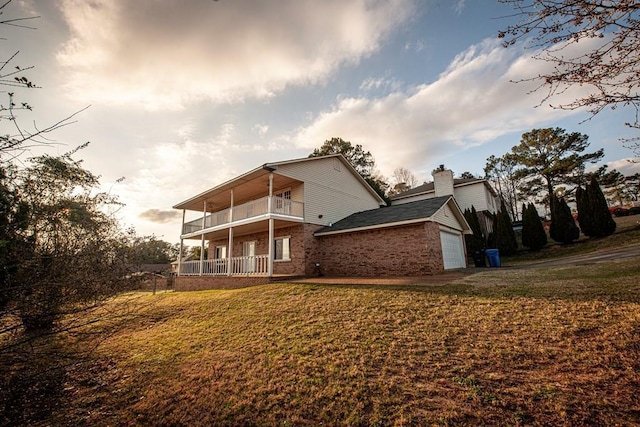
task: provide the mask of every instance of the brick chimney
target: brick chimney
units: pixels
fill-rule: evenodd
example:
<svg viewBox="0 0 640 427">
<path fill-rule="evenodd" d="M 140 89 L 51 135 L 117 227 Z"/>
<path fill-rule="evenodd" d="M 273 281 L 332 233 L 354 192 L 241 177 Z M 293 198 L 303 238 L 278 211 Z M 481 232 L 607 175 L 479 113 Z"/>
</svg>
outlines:
<svg viewBox="0 0 640 427">
<path fill-rule="evenodd" d="M 437 197 L 441 196 L 452 195 L 454 194 L 454 183 L 453 174 L 452 170 L 444 169 L 444 165 L 441 165 L 439 168 L 434 170 L 432 174 L 434 181 L 435 196 Z"/>
</svg>

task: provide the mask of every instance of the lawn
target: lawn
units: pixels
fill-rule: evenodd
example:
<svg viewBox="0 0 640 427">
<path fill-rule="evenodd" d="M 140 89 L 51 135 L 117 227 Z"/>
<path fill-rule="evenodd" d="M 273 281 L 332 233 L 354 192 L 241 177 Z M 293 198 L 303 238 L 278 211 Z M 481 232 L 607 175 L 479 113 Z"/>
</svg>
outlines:
<svg viewBox="0 0 640 427">
<path fill-rule="evenodd" d="M 503 262 L 509 265 L 513 265 L 548 259 L 552 259 L 562 256 L 578 255 L 592 252 L 601 249 L 605 249 L 611 247 L 621 247 L 631 243 L 640 241 L 640 215 L 634 215 L 625 217 L 614 217 L 617 227 L 613 235 L 602 238 L 589 238 L 581 234 L 579 240 L 569 244 L 560 244 L 553 241 L 549 236 L 547 246 L 540 251 L 536 252 L 530 252 L 522 247 L 520 235 L 517 239 L 519 247 L 518 255 L 506 257 L 502 257 Z"/>
<path fill-rule="evenodd" d="M 638 259 L 631 261 L 568 268 L 487 270 L 444 286 L 346 286 L 279 284 L 235 290 L 158 294 L 131 294 L 114 301 L 106 313 L 116 313 L 123 299 L 136 308 L 124 317 L 105 316 L 103 321 L 86 328 L 82 341 L 68 346 L 100 344 L 80 369 L 69 369 L 59 407 L 42 424 L 101 425 L 515 425 L 640 425 L 640 296 Z"/>
<path fill-rule="evenodd" d="M 10 402 L 0 402 L 0 424 L 59 425 L 386 425 L 640 425 L 640 256 L 634 259 L 569 267 L 484 269 L 479 273 L 461 277 L 445 285 L 356 285 L 348 286 L 284 283 L 234 290 L 155 294 L 140 292 L 121 296 L 99 309 L 68 321 L 86 325 L 68 333 L 33 341 L 0 385 L 16 387 L 19 392 Z M 637 229 L 632 225 L 626 233 L 589 243 L 602 247 L 637 241 Z M 21 388 L 21 382 L 34 369 L 51 373 L 49 381 Z M 573 253 L 570 245 L 555 250 Z"/>
</svg>

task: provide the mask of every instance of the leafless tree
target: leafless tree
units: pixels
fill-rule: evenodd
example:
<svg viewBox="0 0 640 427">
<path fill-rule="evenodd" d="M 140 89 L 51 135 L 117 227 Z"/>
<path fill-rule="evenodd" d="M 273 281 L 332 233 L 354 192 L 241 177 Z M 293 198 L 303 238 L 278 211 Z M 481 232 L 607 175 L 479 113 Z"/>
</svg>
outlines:
<svg viewBox="0 0 640 427">
<path fill-rule="evenodd" d="M 19 91 L 25 89 L 34 89 L 39 88 L 28 75 L 29 71 L 33 70 L 35 66 L 21 66 L 18 62 L 20 51 L 15 51 L 7 55 L 4 59 L 0 59 L 0 86 L 4 88 L 0 93 L 6 95 L 4 102 L 0 101 L 0 162 L 5 162 L 18 156 L 31 147 L 45 145 L 53 143 L 47 136 L 50 132 L 75 122 L 75 116 L 89 107 L 86 107 L 54 123 L 39 127 L 35 122 L 30 126 L 23 126 L 24 120 L 20 120 L 19 113 L 32 111 L 33 107 L 28 103 L 19 101 Z M 10 11 L 8 7 L 13 0 L 6 0 L 0 6 L 0 28 L 5 29 L 17 28 L 27 30 L 34 30 L 30 23 L 40 17 L 36 16 L 6 16 Z M 8 40 L 2 32 L 0 36 L 0 40 Z"/>
<path fill-rule="evenodd" d="M 519 22 L 499 32 L 499 37 L 503 38 L 505 47 L 522 40 L 539 52 L 533 57 L 553 64 L 548 72 L 523 80 L 539 82 L 538 90 L 544 87 L 547 91 L 542 102 L 546 102 L 555 95 L 560 94 L 575 86 L 584 86 L 591 89 L 589 94 L 568 103 L 553 106 L 557 108 L 571 110 L 585 107 L 594 116 L 607 107 L 614 108 L 631 105 L 635 110 L 635 117 L 626 125 L 640 130 L 638 111 L 640 106 L 640 51 L 637 46 L 640 41 L 640 2 L 633 0 L 500 0 L 500 2 L 514 7 L 516 18 L 522 18 Z M 638 137 L 625 140 L 638 155 Z"/>
<path fill-rule="evenodd" d="M 415 176 L 409 169 L 403 167 L 399 167 L 394 170 L 392 177 L 393 183 L 389 191 L 390 195 L 398 194 L 408 190 L 418 185 L 419 181 Z"/>
</svg>

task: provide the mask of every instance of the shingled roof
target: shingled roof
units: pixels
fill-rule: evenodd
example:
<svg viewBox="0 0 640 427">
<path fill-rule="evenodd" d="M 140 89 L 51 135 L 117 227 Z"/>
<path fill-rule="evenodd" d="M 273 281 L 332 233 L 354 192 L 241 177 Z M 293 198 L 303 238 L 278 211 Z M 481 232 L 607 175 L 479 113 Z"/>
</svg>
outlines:
<svg viewBox="0 0 640 427">
<path fill-rule="evenodd" d="M 432 216 L 453 197 L 448 195 L 398 205 L 394 205 L 360 212 L 351 215 L 331 225 L 318 230 L 315 234 L 316 236 L 338 232 L 343 232 L 365 228 L 374 228 L 382 226 L 414 221 L 427 220 Z"/>
</svg>

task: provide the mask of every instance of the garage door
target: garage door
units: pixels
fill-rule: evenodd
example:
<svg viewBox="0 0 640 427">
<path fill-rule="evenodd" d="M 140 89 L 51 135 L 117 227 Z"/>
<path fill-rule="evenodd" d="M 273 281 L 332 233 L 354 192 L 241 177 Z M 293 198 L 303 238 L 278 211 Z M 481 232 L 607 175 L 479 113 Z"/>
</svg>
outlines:
<svg viewBox="0 0 640 427">
<path fill-rule="evenodd" d="M 462 234 L 453 233 L 445 231 L 441 231 L 440 234 L 443 257 L 444 269 L 449 269 L 462 268 L 466 267 L 462 238 Z"/>
</svg>

